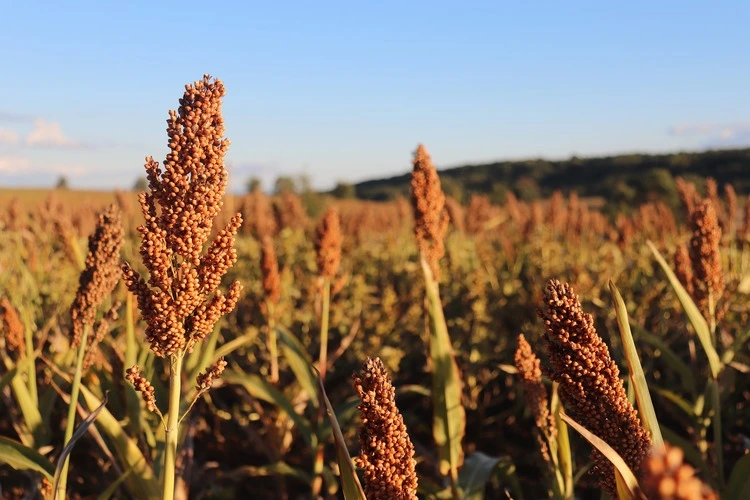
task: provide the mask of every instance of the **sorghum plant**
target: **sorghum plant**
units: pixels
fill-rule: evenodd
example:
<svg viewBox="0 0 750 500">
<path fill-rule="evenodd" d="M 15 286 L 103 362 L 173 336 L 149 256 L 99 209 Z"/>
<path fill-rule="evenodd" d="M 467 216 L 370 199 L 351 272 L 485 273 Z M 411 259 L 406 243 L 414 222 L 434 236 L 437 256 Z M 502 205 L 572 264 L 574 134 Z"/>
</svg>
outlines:
<svg viewBox="0 0 750 500">
<path fill-rule="evenodd" d="M 150 276 L 143 278 L 128 262 L 121 267 L 128 289 L 136 295 L 139 309 L 146 323 L 146 339 L 155 355 L 169 360 L 169 407 L 165 417 L 166 447 L 163 475 L 163 497 L 171 499 L 174 495 L 175 473 L 180 415 L 183 357 L 212 332 L 217 321 L 235 307 L 242 288 L 239 282 L 234 282 L 225 296 L 219 289 L 222 277 L 236 261 L 234 238 L 242 222 L 241 214 L 234 215 L 226 228 L 220 230 L 212 242 L 208 243 L 215 219 L 221 210 L 228 177 L 223 161 L 230 141 L 223 137 L 224 123 L 221 111 L 221 99 L 225 94 L 224 84 L 205 75 L 203 80 L 187 86 L 177 112 L 170 110 L 167 130 L 170 149 L 162 169 L 152 157 L 147 158 L 145 165 L 150 191 L 138 196 L 145 222 L 138 230 L 141 236 L 140 256 Z M 128 370 L 128 377 L 141 392 L 149 409 L 157 410 L 149 384 L 139 374 L 137 366 Z M 198 397 L 207 389 L 212 379 L 220 374 L 226 364 L 221 360 L 198 378 Z"/>
</svg>

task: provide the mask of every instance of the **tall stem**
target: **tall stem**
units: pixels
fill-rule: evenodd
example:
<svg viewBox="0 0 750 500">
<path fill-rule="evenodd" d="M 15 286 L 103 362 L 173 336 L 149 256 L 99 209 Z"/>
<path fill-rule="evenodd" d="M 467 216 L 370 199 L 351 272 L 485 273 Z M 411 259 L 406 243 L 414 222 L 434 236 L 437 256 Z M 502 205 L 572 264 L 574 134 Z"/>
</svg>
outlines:
<svg viewBox="0 0 750 500">
<path fill-rule="evenodd" d="M 322 290 L 322 305 L 320 335 L 320 350 L 318 367 L 321 379 L 324 380 L 326 375 L 327 367 L 328 335 L 330 300 L 330 278 L 324 278 Z M 312 491 L 314 496 L 318 496 L 322 488 L 324 460 L 324 442 L 319 442 L 317 446 L 313 468 L 314 479 L 312 485 Z M 324 407 L 321 402 L 318 413 L 318 426 L 320 426 L 325 416 L 325 412 Z"/>
<path fill-rule="evenodd" d="M 322 307 L 320 333 L 320 340 L 319 369 L 321 378 L 325 379 L 327 368 L 328 334 L 330 302 L 330 278 L 325 278 L 323 282 L 322 295 Z"/>
<path fill-rule="evenodd" d="M 166 427 L 166 437 L 165 460 L 163 474 L 163 494 L 162 498 L 165 500 L 173 500 L 175 491 L 175 475 L 178 441 L 181 394 L 181 379 L 183 356 L 183 352 L 178 352 L 170 358 L 170 373 L 169 406 Z"/>
<path fill-rule="evenodd" d="M 267 318 L 268 335 L 267 340 L 270 359 L 270 381 L 274 384 L 279 381 L 278 350 L 277 341 L 277 333 L 275 329 L 274 312 L 275 314 L 274 305 L 269 301 L 267 301 L 268 319 Z"/>
<path fill-rule="evenodd" d="M 71 439 L 74 431 L 77 405 L 80 389 L 80 384 L 82 375 L 83 363 L 87 346 L 87 339 L 89 332 L 89 326 L 85 324 L 78 349 L 74 376 L 72 381 L 71 394 L 64 437 L 63 449 L 67 446 Z M 65 459 L 61 473 L 57 491 L 57 498 L 66 499 L 66 490 L 70 456 L 69 454 Z"/>
</svg>

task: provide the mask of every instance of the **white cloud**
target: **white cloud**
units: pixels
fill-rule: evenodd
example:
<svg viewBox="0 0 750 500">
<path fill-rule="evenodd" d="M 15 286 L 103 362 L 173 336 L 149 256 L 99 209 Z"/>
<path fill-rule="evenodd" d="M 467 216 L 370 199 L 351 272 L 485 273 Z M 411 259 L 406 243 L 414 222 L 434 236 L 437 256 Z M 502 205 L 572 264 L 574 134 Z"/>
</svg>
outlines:
<svg viewBox="0 0 750 500">
<path fill-rule="evenodd" d="M 39 175 L 52 174 L 65 175 L 73 177 L 83 176 L 89 172 L 88 168 L 80 164 L 39 164 L 24 156 L 14 155 L 7 155 L 5 156 L 0 156 L 0 173 L 9 176 L 32 175 L 30 174 Z"/>
<path fill-rule="evenodd" d="M 19 143 L 21 138 L 19 133 L 11 129 L 5 128 L 0 128 L 0 144 L 9 144 L 14 145 Z"/>
<path fill-rule="evenodd" d="M 669 131 L 670 135 L 678 137 L 695 137 L 704 139 L 703 147 L 737 147 L 750 145 L 750 122 L 739 122 L 731 124 L 712 124 L 708 123 L 698 124 L 679 124 L 671 127 Z"/>
<path fill-rule="evenodd" d="M 0 156 L 0 173 L 11 174 L 19 174 L 28 171 L 30 164 L 28 158 L 17 156 Z"/>
<path fill-rule="evenodd" d="M 80 147 L 82 143 L 69 139 L 63 131 L 59 123 L 55 122 L 49 122 L 42 118 L 36 118 L 34 122 L 33 128 L 26 137 L 26 144 L 30 146 L 55 147 Z"/>
</svg>

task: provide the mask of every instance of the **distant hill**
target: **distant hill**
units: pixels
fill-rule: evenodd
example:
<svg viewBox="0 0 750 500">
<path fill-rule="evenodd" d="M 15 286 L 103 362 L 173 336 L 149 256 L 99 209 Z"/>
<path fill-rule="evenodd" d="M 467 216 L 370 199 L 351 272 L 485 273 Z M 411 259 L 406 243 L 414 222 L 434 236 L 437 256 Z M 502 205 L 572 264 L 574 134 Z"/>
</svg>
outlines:
<svg viewBox="0 0 750 500">
<path fill-rule="evenodd" d="M 550 196 L 556 189 L 566 193 L 574 191 L 585 197 L 600 197 L 606 200 L 610 208 L 627 208 L 655 198 L 663 199 L 672 205 L 677 203 L 674 177 L 680 176 L 697 183 L 701 189 L 705 177 L 714 177 L 721 186 L 730 181 L 739 194 L 750 194 L 750 149 L 716 150 L 694 153 L 657 154 L 632 154 L 592 158 L 572 158 L 561 161 L 551 161 L 540 159 L 520 161 L 507 161 L 450 168 L 439 171 L 444 192 L 463 202 L 473 193 L 487 194 L 497 202 L 502 202 L 509 191 L 521 199 L 526 200 Z M 358 199 L 385 200 L 399 196 L 408 196 L 410 172 L 396 177 L 366 181 L 354 185 Z"/>
</svg>

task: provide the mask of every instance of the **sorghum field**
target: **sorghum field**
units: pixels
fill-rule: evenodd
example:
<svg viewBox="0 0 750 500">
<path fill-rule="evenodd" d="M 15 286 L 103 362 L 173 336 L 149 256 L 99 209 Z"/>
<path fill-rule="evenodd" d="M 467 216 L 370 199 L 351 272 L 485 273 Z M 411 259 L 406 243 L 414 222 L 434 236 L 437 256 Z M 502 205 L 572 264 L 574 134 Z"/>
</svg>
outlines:
<svg viewBox="0 0 750 500">
<path fill-rule="evenodd" d="M 427 148 L 419 146 L 413 156 L 411 198 L 382 203 L 330 199 L 323 214 L 310 218 L 300 198 L 291 193 L 270 197 L 258 190 L 243 197 L 225 197 L 227 174 L 223 159 L 228 147 L 221 112 L 224 84 L 208 77 L 189 86 L 167 123 L 169 153 L 163 161 L 147 158 L 148 192 L 88 198 L 51 190 L 42 201 L 4 191 L 0 216 L 0 482 L 3 498 L 344 498 L 348 499 L 457 498 L 750 498 L 750 203 L 710 179 L 699 185 L 677 178 L 682 206 L 671 208 L 657 200 L 611 218 L 570 192 L 526 204 L 509 194 L 501 207 L 476 194 L 464 205 L 445 197 Z"/>
</svg>

